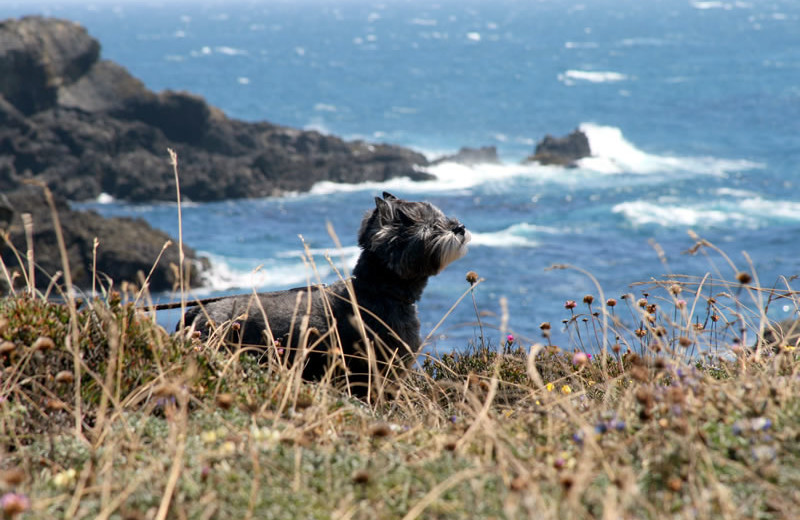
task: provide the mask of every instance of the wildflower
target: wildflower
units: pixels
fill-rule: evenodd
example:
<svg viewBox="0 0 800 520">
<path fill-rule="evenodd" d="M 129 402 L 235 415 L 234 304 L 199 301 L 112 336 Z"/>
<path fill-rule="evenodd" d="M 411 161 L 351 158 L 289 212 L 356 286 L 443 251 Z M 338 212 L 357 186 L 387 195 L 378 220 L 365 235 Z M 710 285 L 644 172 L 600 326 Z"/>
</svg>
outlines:
<svg viewBox="0 0 800 520">
<path fill-rule="evenodd" d="M 575 308 L 577 305 L 575 301 L 573 300 L 567 300 L 565 303 L 564 307 L 571 310 Z"/>
<path fill-rule="evenodd" d="M 477 282 L 479 278 L 477 273 L 474 271 L 469 271 L 466 275 L 466 281 L 467 281 L 472 285 L 473 285 Z"/>
<path fill-rule="evenodd" d="M 214 429 L 209 431 L 205 431 L 201 433 L 200 437 L 202 441 L 206 444 L 211 444 L 217 441 L 217 433 Z"/>
<path fill-rule="evenodd" d="M 230 441 L 226 441 L 221 445 L 220 450 L 221 454 L 224 455 L 231 455 L 235 453 L 236 451 L 236 445 L 234 442 Z"/>
<path fill-rule="evenodd" d="M 9 492 L 0 497 L 0 508 L 3 512 L 5 518 L 12 518 L 30 508 L 30 501 L 27 496 L 19 493 Z"/>
<path fill-rule="evenodd" d="M 73 467 L 55 474 L 53 478 L 53 483 L 56 487 L 61 488 L 65 488 L 71 485 L 75 482 L 77 476 L 77 472 Z"/>
<path fill-rule="evenodd" d="M 617 300 L 613 298 L 609 298 L 606 303 L 606 305 L 613 308 L 614 307 L 617 305 Z"/>
<path fill-rule="evenodd" d="M 669 290 L 672 294 L 676 296 L 682 292 L 682 287 L 678 284 L 674 284 L 670 286 Z"/>
<path fill-rule="evenodd" d="M 507 337 L 507 340 L 508 344 L 512 344 L 513 343 L 515 339 L 513 335 L 511 334 L 510 333 Z"/>
<path fill-rule="evenodd" d="M 570 386 L 565 384 L 561 388 L 561 393 L 566 395 L 572 393 L 572 388 L 571 390 Z"/>
<path fill-rule="evenodd" d="M 540 325 L 540 329 L 544 331 L 547 331 L 551 329 L 551 325 L 550 322 L 542 322 Z"/>
<path fill-rule="evenodd" d="M 601 422 L 595 425 L 595 429 L 596 433 L 600 434 L 604 434 L 609 430 L 608 426 L 605 422 Z"/>
<path fill-rule="evenodd" d="M 555 388 L 553 383 L 551 382 L 549 383 L 547 383 L 545 387 L 548 392 L 552 392 L 554 389 Z"/>
<path fill-rule="evenodd" d="M 642 298 L 637 301 L 637 305 L 642 308 L 644 308 L 646 307 L 648 303 L 646 299 L 644 298 Z"/>
<path fill-rule="evenodd" d="M 749 273 L 745 272 L 739 272 L 736 276 L 737 281 L 742 284 L 745 285 L 750 283 L 752 279 L 751 275 Z"/>
<path fill-rule="evenodd" d="M 592 304 L 594 299 L 593 295 L 588 294 L 583 297 L 583 301 L 585 304 L 590 305 Z"/>
<path fill-rule="evenodd" d="M 676 301 L 676 306 L 681 309 L 686 307 L 687 303 L 685 300 L 681 299 L 680 299 Z"/>
<path fill-rule="evenodd" d="M 573 356 L 572 361 L 573 365 L 579 366 L 583 366 L 588 364 L 589 358 L 587 354 L 583 352 L 576 352 Z"/>
</svg>

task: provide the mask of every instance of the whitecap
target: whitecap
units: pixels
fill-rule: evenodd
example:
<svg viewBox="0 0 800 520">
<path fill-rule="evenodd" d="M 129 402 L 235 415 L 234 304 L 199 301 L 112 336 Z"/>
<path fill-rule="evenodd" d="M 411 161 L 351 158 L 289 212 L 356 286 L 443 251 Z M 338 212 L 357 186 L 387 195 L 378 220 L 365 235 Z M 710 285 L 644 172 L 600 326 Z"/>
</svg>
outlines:
<svg viewBox="0 0 800 520">
<path fill-rule="evenodd" d="M 572 69 L 558 75 L 558 79 L 568 85 L 574 84 L 575 81 L 584 81 L 592 83 L 598 83 L 617 82 L 627 80 L 628 76 L 619 72 L 607 71 L 588 71 Z"/>
<path fill-rule="evenodd" d="M 203 274 L 201 291 L 213 292 L 237 289 L 272 289 L 303 285 L 309 283 L 317 283 L 318 276 L 323 279 L 330 276 L 333 271 L 328 262 L 317 262 L 317 273 L 300 261 L 283 263 L 267 260 L 271 264 L 260 265 L 254 260 L 230 259 L 217 255 L 201 252 L 202 256 L 209 258 L 210 268 Z"/>
<path fill-rule="evenodd" d="M 249 53 L 245 50 L 227 46 L 216 46 L 213 50 L 217 53 L 229 56 L 247 55 Z"/>
<path fill-rule="evenodd" d="M 614 206 L 611 212 L 622 215 L 635 226 L 658 225 L 664 227 L 711 227 L 734 224 L 740 227 L 757 228 L 780 222 L 800 222 L 800 203 L 791 201 L 769 200 L 757 196 L 749 198 L 686 204 L 679 204 L 672 200 L 662 199 L 656 202 L 641 200 L 624 202 Z"/>
<path fill-rule="evenodd" d="M 114 202 L 115 202 L 115 200 L 113 196 L 107 193 L 103 192 L 97 197 L 96 202 L 100 204 L 110 204 Z"/>
<path fill-rule="evenodd" d="M 658 172 L 683 172 L 721 176 L 733 172 L 765 168 L 763 164 L 747 160 L 733 159 L 721 159 L 710 157 L 680 157 L 650 154 L 641 150 L 626 139 L 620 128 L 589 123 L 582 123 L 579 128 L 588 137 L 592 156 L 579 160 L 577 164 L 580 168 L 606 174 L 632 173 L 647 174 Z"/>
<path fill-rule="evenodd" d="M 334 105 L 322 103 L 318 103 L 314 105 L 314 109 L 315 111 L 326 112 L 336 112 L 338 108 Z"/>
<path fill-rule="evenodd" d="M 471 231 L 472 239 L 469 246 L 502 248 L 511 247 L 525 247 L 529 248 L 538 247 L 540 243 L 527 236 L 538 227 L 525 223 L 519 223 L 511 226 L 505 229 L 493 232 L 479 232 Z"/>
</svg>

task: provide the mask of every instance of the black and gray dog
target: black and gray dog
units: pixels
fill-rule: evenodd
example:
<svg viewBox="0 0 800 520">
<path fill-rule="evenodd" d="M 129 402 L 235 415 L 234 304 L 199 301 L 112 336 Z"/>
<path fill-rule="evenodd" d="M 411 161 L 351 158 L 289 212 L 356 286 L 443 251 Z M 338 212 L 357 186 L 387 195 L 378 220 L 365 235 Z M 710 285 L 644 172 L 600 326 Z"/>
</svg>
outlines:
<svg viewBox="0 0 800 520">
<path fill-rule="evenodd" d="M 430 203 L 407 201 L 384 192 L 382 198 L 375 198 L 376 207 L 364 216 L 358 236 L 358 244 L 362 250 L 350 279 L 339 281 L 329 286 L 305 287 L 275 292 L 227 297 L 190 310 L 185 314 L 185 322 L 205 334 L 209 332 L 209 321 L 214 324 L 232 323 L 228 339 L 246 345 L 268 345 L 273 341 L 286 364 L 302 363 L 304 379 L 318 379 L 329 373 L 336 384 L 346 384 L 355 394 L 364 395 L 385 377 L 398 376 L 412 363 L 421 346 L 420 327 L 416 306 L 430 276 L 438 274 L 449 264 L 465 255 L 471 235 L 458 220 L 448 217 Z"/>
</svg>

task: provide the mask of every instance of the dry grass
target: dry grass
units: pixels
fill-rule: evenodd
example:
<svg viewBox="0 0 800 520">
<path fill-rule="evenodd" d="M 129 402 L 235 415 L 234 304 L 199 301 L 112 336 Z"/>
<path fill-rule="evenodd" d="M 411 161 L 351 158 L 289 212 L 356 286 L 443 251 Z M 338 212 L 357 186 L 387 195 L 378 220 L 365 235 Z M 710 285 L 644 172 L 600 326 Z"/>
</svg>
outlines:
<svg viewBox="0 0 800 520">
<path fill-rule="evenodd" d="M 767 309 L 777 300 L 797 306 L 791 287 L 761 289 L 751 271 L 739 271 L 712 246 L 698 239 L 696 252 L 722 257 L 724 268 L 701 280 L 675 276 L 634 287 L 635 295 L 588 297 L 566 303 L 564 324 L 542 324 L 542 340 L 527 341 L 505 335 L 497 348 L 489 341 L 435 358 L 428 357 L 401 383 L 396 399 L 367 404 L 323 383 L 300 382 L 297 370 L 273 363 L 270 370 L 244 348 L 226 346 L 218 335 L 207 341 L 168 333 L 137 305 L 142 294 L 132 286 L 115 293 L 103 287 L 98 299 L 57 303 L 29 289 L 0 300 L 0 506 L 7 517 L 50 518 L 793 518 L 800 506 L 800 357 L 782 336 L 763 341 Z M 560 326 L 568 332 L 565 345 L 552 345 L 551 331 Z M 514 329 L 501 319 L 496 329 Z"/>
</svg>

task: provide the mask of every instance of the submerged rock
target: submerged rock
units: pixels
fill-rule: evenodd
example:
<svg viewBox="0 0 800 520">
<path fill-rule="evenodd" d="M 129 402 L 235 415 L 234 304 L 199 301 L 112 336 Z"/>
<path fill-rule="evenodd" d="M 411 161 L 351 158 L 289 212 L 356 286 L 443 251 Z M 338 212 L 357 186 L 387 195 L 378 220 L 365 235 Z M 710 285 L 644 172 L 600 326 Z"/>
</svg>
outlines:
<svg viewBox="0 0 800 520">
<path fill-rule="evenodd" d="M 496 146 L 486 146 L 479 148 L 462 147 L 456 154 L 442 157 L 435 160 L 430 164 L 439 164 L 447 162 L 452 162 L 469 166 L 480 164 L 500 164 L 501 162 L 498 156 Z"/>
<path fill-rule="evenodd" d="M 585 157 L 590 157 L 592 153 L 586 134 L 577 128 L 576 130 L 564 137 L 555 137 L 548 135 L 536 145 L 534 154 L 526 159 L 527 162 L 538 162 L 544 165 L 555 165 L 572 167 L 575 166 L 577 161 Z"/>
</svg>

